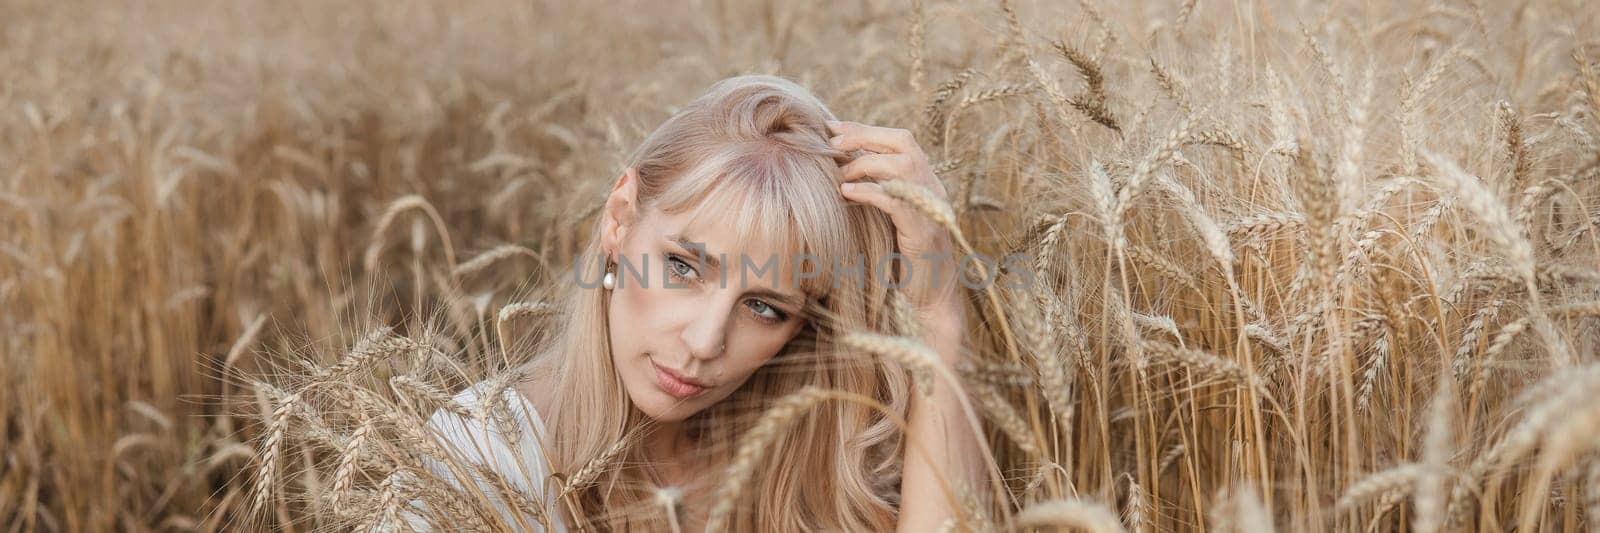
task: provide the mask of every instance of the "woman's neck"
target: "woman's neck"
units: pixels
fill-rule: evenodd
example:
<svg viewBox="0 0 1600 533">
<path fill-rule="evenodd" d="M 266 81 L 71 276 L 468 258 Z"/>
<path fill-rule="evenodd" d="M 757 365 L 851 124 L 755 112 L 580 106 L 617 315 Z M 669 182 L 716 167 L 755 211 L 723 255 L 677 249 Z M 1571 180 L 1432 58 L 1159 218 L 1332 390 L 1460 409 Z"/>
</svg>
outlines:
<svg viewBox="0 0 1600 533">
<path fill-rule="evenodd" d="M 676 484 L 682 481 L 684 472 L 692 467 L 693 459 L 697 458 L 697 443 L 688 430 L 688 424 L 681 422 L 657 422 L 645 435 L 641 448 L 644 452 L 644 459 L 654 466 L 657 472 L 663 475 L 661 482 Z"/>
<path fill-rule="evenodd" d="M 645 467 L 660 489 L 672 490 L 676 506 L 672 516 L 676 523 L 674 530 L 695 531 L 704 529 L 707 509 L 706 499 L 713 484 L 708 463 L 709 458 L 701 449 L 684 422 L 671 423 L 658 423 L 646 433 L 641 448 Z"/>
</svg>

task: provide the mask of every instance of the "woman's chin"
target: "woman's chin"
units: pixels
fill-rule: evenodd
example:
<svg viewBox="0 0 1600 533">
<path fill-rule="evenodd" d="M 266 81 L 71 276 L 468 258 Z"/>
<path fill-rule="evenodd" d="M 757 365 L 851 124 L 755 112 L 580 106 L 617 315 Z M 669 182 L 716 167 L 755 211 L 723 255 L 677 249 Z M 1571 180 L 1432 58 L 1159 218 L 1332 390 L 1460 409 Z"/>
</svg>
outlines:
<svg viewBox="0 0 1600 533">
<path fill-rule="evenodd" d="M 678 422 L 688 418 L 697 412 L 698 408 L 681 401 L 661 391 L 652 390 L 640 395 L 634 395 L 632 399 L 636 408 L 653 420 L 666 423 Z"/>
</svg>

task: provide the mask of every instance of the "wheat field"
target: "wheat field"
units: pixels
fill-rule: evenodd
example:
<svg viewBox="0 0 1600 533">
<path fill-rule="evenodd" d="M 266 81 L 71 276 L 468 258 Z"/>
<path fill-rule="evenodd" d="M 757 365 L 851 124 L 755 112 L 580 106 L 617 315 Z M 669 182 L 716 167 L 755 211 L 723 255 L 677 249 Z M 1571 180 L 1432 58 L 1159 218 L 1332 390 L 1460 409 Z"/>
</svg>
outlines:
<svg viewBox="0 0 1600 533">
<path fill-rule="evenodd" d="M 503 530 L 494 509 L 408 475 L 430 451 L 416 422 L 474 379 L 509 382 L 522 345 L 549 329 L 542 293 L 563 282 L 626 152 L 678 106 L 721 77 L 754 72 L 781 74 L 812 88 L 843 119 L 912 129 L 950 190 L 958 229 L 977 252 L 1032 254 L 1036 283 L 1024 290 L 992 289 L 971 299 L 973 357 L 956 371 L 977 400 L 1003 480 L 990 507 L 949 525 L 956 530 L 1075 528 L 1094 531 L 1588 531 L 1600 524 L 1600 129 L 1600 10 L 1582 0 L 1006 2 L 876 1 L 825 3 L 705 1 L 682 4 L 523 1 L 253 2 L 7 0 L 0 10 L 0 332 L 0 529 L 12 531 L 393 529 L 406 502 L 422 500 L 457 529 Z"/>
</svg>

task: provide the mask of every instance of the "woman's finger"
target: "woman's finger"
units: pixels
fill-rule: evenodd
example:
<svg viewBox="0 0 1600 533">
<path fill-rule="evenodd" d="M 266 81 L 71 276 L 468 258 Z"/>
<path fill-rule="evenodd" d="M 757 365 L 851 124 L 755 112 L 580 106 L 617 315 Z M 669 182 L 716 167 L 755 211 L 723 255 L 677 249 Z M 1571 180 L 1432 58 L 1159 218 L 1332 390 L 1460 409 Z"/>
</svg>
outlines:
<svg viewBox="0 0 1600 533">
<path fill-rule="evenodd" d="M 895 212 L 899 210 L 899 206 L 893 198 L 883 191 L 881 185 L 871 182 L 854 182 L 841 184 L 840 189 L 842 195 L 849 200 L 874 206 L 890 214 L 891 219 L 895 219 Z M 894 220 L 897 224 L 899 220 Z"/>
<path fill-rule="evenodd" d="M 873 177 L 881 179 L 908 179 L 912 177 L 914 162 L 908 154 L 869 154 L 857 158 L 842 167 L 843 181 L 854 181 L 867 177 Z"/>
<path fill-rule="evenodd" d="M 895 153 L 918 153 L 921 149 L 910 130 L 873 126 L 852 122 L 842 121 L 829 125 L 836 135 L 829 141 L 835 148 L 845 151 L 866 150 L 882 154 Z"/>
<path fill-rule="evenodd" d="M 913 275 L 919 275 L 918 282 L 910 286 L 921 290 L 936 289 L 945 286 L 952 289 L 955 284 L 948 281 L 949 276 L 954 276 L 954 266 L 930 266 L 937 257 L 931 258 L 925 254 L 939 254 L 941 250 L 948 250 L 948 241 L 942 248 L 933 232 L 935 226 L 919 211 L 885 192 L 880 184 L 871 182 L 849 182 L 841 185 L 841 192 L 846 199 L 869 205 L 886 213 L 895 229 L 897 246 L 897 252 L 910 262 L 920 266 L 913 266 Z M 945 273 L 943 279 L 938 275 L 941 271 Z M 902 277 L 901 283 L 911 281 Z"/>
<path fill-rule="evenodd" d="M 842 194 L 846 199 L 870 205 L 888 214 L 892 222 L 898 231 L 903 231 L 917 222 L 910 208 L 884 191 L 881 185 L 873 182 L 854 182 L 842 184 L 840 189 Z"/>
<path fill-rule="evenodd" d="M 947 189 L 941 180 L 928 169 L 924 158 L 907 154 L 869 154 L 858 158 L 842 167 L 842 179 L 847 182 L 856 181 L 866 178 L 876 178 L 880 181 L 887 180 L 899 180 L 928 188 L 939 199 L 948 199 Z"/>
</svg>

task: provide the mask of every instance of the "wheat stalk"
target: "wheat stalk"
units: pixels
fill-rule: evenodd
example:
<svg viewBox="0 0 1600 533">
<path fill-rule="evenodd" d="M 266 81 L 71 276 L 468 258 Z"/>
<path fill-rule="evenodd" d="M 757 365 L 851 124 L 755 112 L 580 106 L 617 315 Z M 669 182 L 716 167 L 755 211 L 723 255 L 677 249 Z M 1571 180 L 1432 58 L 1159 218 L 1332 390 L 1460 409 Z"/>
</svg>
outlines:
<svg viewBox="0 0 1600 533">
<path fill-rule="evenodd" d="M 324 382 L 340 381 L 400 352 L 426 349 L 422 345 L 402 336 L 394 335 L 391 327 L 383 326 L 370 331 L 347 352 L 341 360 L 329 367 L 318 372 L 318 380 Z"/>
<path fill-rule="evenodd" d="M 1511 163 L 1512 171 L 1512 183 L 1516 185 L 1525 184 L 1532 169 L 1532 165 L 1524 142 L 1522 123 L 1517 112 L 1510 102 L 1502 100 L 1497 103 L 1497 109 L 1506 139 L 1508 157 Z"/>
<path fill-rule="evenodd" d="M 1036 503 L 1025 508 L 1015 518 L 1014 527 L 1019 529 L 1040 528 L 1049 526 L 1078 528 L 1096 533 L 1113 533 L 1125 531 L 1116 515 L 1104 506 L 1083 501 L 1062 499 Z"/>
<path fill-rule="evenodd" d="M 401 521 L 400 514 L 401 508 L 406 506 L 405 499 L 410 490 L 410 486 L 415 477 L 404 470 L 397 470 L 387 475 L 379 484 L 379 497 L 374 510 L 367 517 L 364 530 L 398 531 L 406 527 Z"/>
<path fill-rule="evenodd" d="M 1373 355 L 1368 365 L 1357 394 L 1357 407 L 1359 411 L 1365 412 L 1369 409 L 1372 395 L 1376 387 L 1379 375 L 1388 369 L 1391 343 L 1389 321 L 1379 316 L 1378 320 L 1358 321 L 1352 331 L 1352 336 L 1359 339 L 1364 339 L 1369 336 L 1361 332 L 1362 328 L 1374 331 Z"/>
<path fill-rule="evenodd" d="M 972 254 L 974 250 L 961 228 L 949 203 L 938 197 L 925 186 L 898 180 L 892 180 L 880 183 L 883 191 L 890 196 L 909 205 L 948 231 L 957 248 L 960 253 Z M 1006 351 L 1013 361 L 1020 361 L 1021 357 L 1016 345 L 1016 338 L 1007 321 L 999 320 L 1000 337 L 1005 344 Z M 983 289 L 991 311 L 997 316 L 1005 316 L 1004 307 L 997 292 L 996 283 L 985 283 Z M 976 271 L 978 279 L 986 280 L 992 279 L 984 261 L 962 262 L 964 264 L 970 264 Z"/>
<path fill-rule="evenodd" d="M 1445 473 L 1449 467 L 1448 462 L 1454 447 L 1452 443 L 1453 435 L 1455 400 L 1455 383 L 1450 380 L 1440 380 L 1428 410 L 1427 425 L 1422 448 L 1421 469 L 1414 489 L 1416 511 L 1412 524 L 1416 531 L 1423 533 L 1431 533 L 1438 530 L 1445 520 L 1447 479 Z"/>
<path fill-rule="evenodd" d="M 940 85 L 935 91 L 928 104 L 924 107 L 923 120 L 929 133 L 945 131 L 945 118 L 944 105 L 950 97 L 967 85 L 976 74 L 978 70 L 969 68 L 964 70 L 951 79 Z M 935 135 L 934 140 L 941 140 L 940 136 Z"/>
<path fill-rule="evenodd" d="M 865 351 L 886 358 L 898 364 L 910 373 L 917 385 L 919 391 L 926 395 L 932 395 L 935 374 L 945 366 L 938 354 L 923 344 L 909 338 L 891 336 L 866 332 L 852 332 L 839 337 L 838 342 L 844 347 Z"/>
<path fill-rule="evenodd" d="M 1186 88 L 1181 80 L 1174 76 L 1152 57 L 1150 63 L 1158 85 L 1165 94 L 1177 104 L 1180 111 L 1185 114 L 1193 114 L 1194 109 Z"/>
<path fill-rule="evenodd" d="M 1456 351 L 1452 360 L 1452 370 L 1455 378 L 1462 378 L 1469 367 L 1471 351 L 1477 348 L 1479 337 L 1486 325 L 1496 317 L 1502 307 L 1509 303 L 1508 299 L 1500 298 L 1492 301 L 1477 310 L 1464 329 Z"/>
<path fill-rule="evenodd" d="M 1058 40 L 1051 43 L 1058 52 L 1075 66 L 1087 84 L 1085 94 L 1064 99 L 1064 103 L 1078 110 L 1095 122 L 1121 135 L 1122 129 L 1118 121 L 1111 113 L 1107 106 L 1104 75 L 1099 63 L 1086 54 L 1063 41 Z"/>
<path fill-rule="evenodd" d="M 481 271 L 498 262 L 518 256 L 528 257 L 542 262 L 542 258 L 535 252 L 525 247 L 513 244 L 502 244 L 474 257 L 466 262 L 456 266 L 452 271 L 452 275 L 458 278 L 466 277 Z"/>
<path fill-rule="evenodd" d="M 1225 273 L 1229 273 L 1230 278 L 1235 259 L 1229 237 L 1203 208 L 1194 192 L 1164 172 L 1157 172 L 1157 181 L 1178 199 L 1185 216 L 1205 244 L 1207 250 Z M 1174 157 L 1182 157 L 1175 154 Z"/>
<path fill-rule="evenodd" d="M 764 455 L 772 440 L 782 431 L 828 397 L 824 390 L 808 386 L 779 400 L 762 414 L 753 427 L 741 438 L 741 442 L 732 460 L 723 473 L 723 482 L 718 486 L 706 524 L 706 531 L 723 531 L 727 529 L 726 524 L 733 510 L 741 488 Z"/>
<path fill-rule="evenodd" d="M 1193 124 L 1193 115 L 1183 117 L 1176 127 L 1170 130 L 1165 140 L 1140 161 L 1117 194 L 1113 217 L 1119 227 L 1124 224 L 1134 201 L 1142 192 L 1149 177 L 1156 171 L 1170 162 L 1180 146 L 1188 140 Z M 1125 236 L 1118 233 L 1115 237 L 1118 250 L 1125 248 Z"/>
<path fill-rule="evenodd" d="M 606 451 L 590 460 L 567 480 L 562 487 L 559 499 L 564 500 L 570 495 L 591 485 L 599 478 L 602 473 L 634 446 L 635 442 L 630 438 L 624 438 L 611 445 Z"/>
<path fill-rule="evenodd" d="M 1138 344 L 1151 362 L 1156 363 L 1177 365 L 1202 376 L 1218 378 L 1238 386 L 1252 389 L 1264 397 L 1271 397 L 1270 393 L 1255 375 L 1237 363 L 1199 350 L 1183 348 L 1156 341 L 1143 341 Z"/>
<path fill-rule="evenodd" d="M 1535 323 L 1532 317 L 1523 317 L 1502 327 L 1479 360 L 1477 372 L 1474 376 L 1470 389 L 1475 394 L 1483 388 L 1487 381 L 1487 374 L 1505 350 L 1524 332 Z M 1549 309 L 1549 317 L 1575 317 L 1600 315 L 1600 301 L 1562 305 Z"/>
<path fill-rule="evenodd" d="M 285 394 L 261 383 L 257 389 L 269 398 L 279 398 L 268 420 L 266 435 L 258 455 L 259 465 L 256 475 L 255 495 L 252 502 L 250 514 L 259 514 L 265 509 L 277 482 L 278 468 L 282 453 L 282 447 L 292 413 L 298 408 L 302 398 L 300 393 Z"/>
<path fill-rule="evenodd" d="M 1027 423 L 1010 402 L 994 387 L 982 384 L 973 384 L 971 390 L 978 404 L 1019 449 L 1030 456 L 1040 456 L 1043 452 L 1036 443 L 1036 436 Z"/>
<path fill-rule="evenodd" d="M 662 487 L 656 489 L 654 500 L 656 504 L 667 514 L 670 528 L 673 533 L 682 533 L 681 527 L 678 516 L 678 508 L 682 499 L 681 490 L 673 487 Z"/>
<path fill-rule="evenodd" d="M 921 99 L 924 89 L 924 81 L 926 77 L 923 54 L 925 46 L 925 14 L 922 0 L 913 0 L 911 12 L 911 19 L 907 36 L 907 53 L 911 62 L 908 82 L 913 92 Z"/>
<path fill-rule="evenodd" d="M 1452 63 L 1459 53 L 1459 48 L 1454 48 L 1438 56 L 1426 70 L 1422 78 L 1414 84 L 1408 82 L 1399 107 L 1404 167 L 1410 173 L 1418 169 L 1417 158 L 1420 152 L 1416 122 L 1419 103 L 1425 99 L 1432 88 L 1442 76 L 1448 66 Z"/>
<path fill-rule="evenodd" d="M 1125 506 L 1125 521 L 1133 533 L 1145 532 L 1147 524 L 1146 519 L 1150 511 L 1149 506 L 1149 496 L 1133 475 L 1129 473 L 1123 473 L 1120 477 L 1126 480 L 1128 495 L 1127 502 Z"/>
<path fill-rule="evenodd" d="M 373 238 L 364 255 L 364 266 L 369 273 L 375 271 L 382 252 L 384 242 L 383 238 L 402 212 L 413 209 L 422 210 L 431 221 L 443 245 L 448 268 L 452 270 L 456 268 L 455 252 L 443 219 L 431 203 L 417 195 L 408 195 L 391 202 L 382 214 L 372 234 Z"/>
<path fill-rule="evenodd" d="M 1529 283 L 1534 283 L 1536 273 L 1532 246 L 1525 237 L 1525 230 L 1510 214 L 1501 200 L 1474 176 L 1469 175 L 1448 159 L 1430 152 L 1423 154 L 1429 163 L 1438 169 L 1443 184 L 1452 191 L 1463 206 L 1481 219 L 1487 234 L 1505 254 L 1507 259 Z"/>
<path fill-rule="evenodd" d="M 1275 528 L 1269 511 L 1261 501 L 1255 489 L 1250 486 L 1229 490 L 1224 495 L 1224 505 L 1219 508 L 1215 528 L 1220 531 L 1234 531 L 1254 533 L 1271 533 Z"/>
<path fill-rule="evenodd" d="M 1374 473 L 1347 487 L 1336 504 L 1336 508 L 1345 511 L 1350 511 L 1356 506 L 1372 499 L 1386 497 L 1392 495 L 1409 495 L 1425 467 L 1418 464 L 1405 464 Z"/>
<path fill-rule="evenodd" d="M 389 384 L 399 398 L 417 398 L 425 400 L 431 404 L 441 407 L 459 416 L 470 418 L 476 417 L 471 410 L 454 399 L 447 393 L 438 387 L 411 376 L 402 375 L 391 378 Z"/>
<path fill-rule="evenodd" d="M 343 513 L 344 496 L 350 489 L 355 470 L 361 458 L 362 450 L 365 446 L 368 436 L 374 429 L 373 423 L 370 419 L 358 427 L 351 435 L 348 442 L 341 452 L 337 468 L 335 472 L 332 486 L 329 490 L 328 506 L 336 513 Z"/>
<path fill-rule="evenodd" d="M 1269 235 L 1277 233 L 1287 229 L 1299 229 L 1305 222 L 1301 215 L 1293 213 L 1262 213 L 1234 221 L 1226 225 L 1225 230 L 1231 238 L 1242 240 L 1260 240 Z"/>
</svg>

